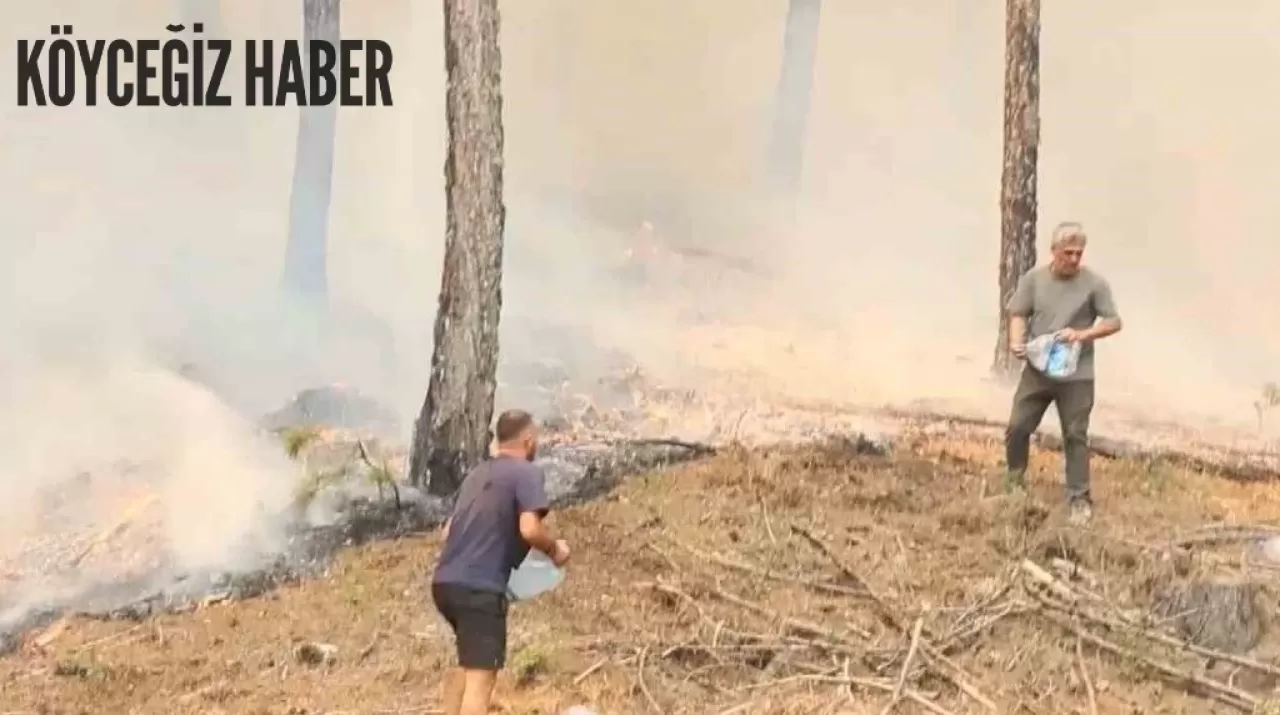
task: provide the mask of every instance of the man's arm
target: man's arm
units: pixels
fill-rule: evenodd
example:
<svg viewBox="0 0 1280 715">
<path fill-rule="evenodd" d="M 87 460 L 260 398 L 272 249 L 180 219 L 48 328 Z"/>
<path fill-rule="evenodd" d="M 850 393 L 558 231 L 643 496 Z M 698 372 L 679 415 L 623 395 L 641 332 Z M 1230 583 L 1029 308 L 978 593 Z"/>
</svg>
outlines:
<svg viewBox="0 0 1280 715">
<path fill-rule="evenodd" d="M 1080 336 L 1080 340 L 1085 341 L 1096 341 L 1113 335 L 1121 330 L 1123 326 L 1122 321 L 1118 318 L 1104 318 L 1099 320 L 1091 327 L 1081 332 Z"/>
<path fill-rule="evenodd" d="M 545 524 L 544 517 L 550 507 L 545 492 L 544 481 L 540 473 L 521 478 L 516 483 L 516 498 L 519 514 L 519 530 L 522 537 L 530 547 L 542 552 L 553 559 L 557 556 L 558 543 Z"/>
<path fill-rule="evenodd" d="M 1016 352 L 1020 349 L 1025 349 L 1028 322 L 1026 315 L 1010 315 L 1009 320 L 1009 328 L 1008 333 L 1010 350 Z"/>
<path fill-rule="evenodd" d="M 1028 323 L 1028 319 L 1034 308 L 1033 291 L 1028 274 L 1024 274 L 1019 280 L 1017 285 L 1006 306 L 1009 322 L 1008 337 L 1010 351 L 1016 355 L 1021 356 L 1025 351 Z"/>
<path fill-rule="evenodd" d="M 520 513 L 519 524 L 519 529 L 522 537 L 530 547 L 542 552 L 549 557 L 555 558 L 558 547 L 557 542 L 545 524 L 540 511 L 524 511 Z"/>
<path fill-rule="evenodd" d="M 1104 279 L 1095 290 L 1092 299 L 1095 313 L 1098 317 L 1093 326 L 1081 332 L 1079 338 L 1084 341 L 1096 341 L 1115 334 L 1121 330 L 1123 325 L 1109 284 Z"/>
</svg>

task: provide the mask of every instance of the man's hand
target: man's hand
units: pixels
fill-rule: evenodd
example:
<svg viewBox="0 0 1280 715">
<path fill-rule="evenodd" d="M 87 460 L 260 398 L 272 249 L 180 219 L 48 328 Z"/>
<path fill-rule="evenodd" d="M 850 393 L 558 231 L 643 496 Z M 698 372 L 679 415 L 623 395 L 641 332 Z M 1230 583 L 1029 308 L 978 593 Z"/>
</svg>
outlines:
<svg viewBox="0 0 1280 715">
<path fill-rule="evenodd" d="M 1063 343 L 1072 344 L 1082 342 L 1087 339 L 1086 331 L 1070 328 L 1066 328 L 1055 334 L 1055 339 Z"/>
<path fill-rule="evenodd" d="M 558 567 L 563 567 L 568 561 L 570 557 L 570 550 L 566 541 L 562 540 L 557 540 L 554 552 L 550 557 L 553 563 Z"/>
<path fill-rule="evenodd" d="M 1025 359 L 1027 347 L 1025 343 L 1018 343 L 1010 346 L 1010 351 L 1017 359 Z"/>
</svg>

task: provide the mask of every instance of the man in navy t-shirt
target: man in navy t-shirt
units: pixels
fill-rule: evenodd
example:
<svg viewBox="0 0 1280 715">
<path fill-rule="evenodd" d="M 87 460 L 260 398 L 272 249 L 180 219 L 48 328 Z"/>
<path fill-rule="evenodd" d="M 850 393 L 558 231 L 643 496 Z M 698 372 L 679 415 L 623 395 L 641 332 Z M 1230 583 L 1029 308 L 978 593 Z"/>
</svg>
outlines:
<svg viewBox="0 0 1280 715">
<path fill-rule="evenodd" d="M 512 571 L 525 559 L 531 547 L 543 552 L 559 567 L 570 558 L 567 543 L 553 538 L 543 522 L 549 508 L 542 471 L 532 463 L 537 451 L 537 428 L 530 413 L 513 409 L 500 415 L 495 427 L 497 447 L 494 457 L 473 469 L 461 485 L 453 513 L 445 527 L 445 542 L 433 577 L 432 592 L 436 606 L 455 633 L 460 670 L 451 673 L 445 683 L 444 706 L 445 715 L 486 715 L 497 673 L 505 664 L 507 633 L 507 585 Z"/>
</svg>

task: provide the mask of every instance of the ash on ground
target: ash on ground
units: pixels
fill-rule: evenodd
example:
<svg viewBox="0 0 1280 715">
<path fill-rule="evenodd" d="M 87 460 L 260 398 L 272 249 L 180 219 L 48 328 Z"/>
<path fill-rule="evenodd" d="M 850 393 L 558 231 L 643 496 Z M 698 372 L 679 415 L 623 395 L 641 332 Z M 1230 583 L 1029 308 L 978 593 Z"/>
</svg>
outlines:
<svg viewBox="0 0 1280 715">
<path fill-rule="evenodd" d="M 261 553 L 240 571 L 181 571 L 159 536 L 159 519 L 142 515 L 96 535 L 82 535 L 60 560 L 65 565 L 54 573 L 47 570 L 34 579 L 22 579 L 0 590 L 0 654 L 19 648 L 25 635 L 66 615 L 138 620 L 163 612 L 180 612 L 213 602 L 256 597 L 280 585 L 323 573 L 338 550 L 374 540 L 394 538 L 435 528 L 447 518 L 451 504 L 398 481 L 379 479 L 377 465 L 403 465 L 404 451 L 383 445 L 366 433 L 331 431 L 324 442 L 311 446 L 306 458 L 327 466 L 325 471 L 302 482 L 308 489 L 288 513 L 276 516 L 284 525 L 283 547 L 273 553 Z M 538 461 L 547 475 L 547 489 L 554 506 L 561 507 L 602 494 L 626 476 L 699 457 L 708 450 L 698 445 L 677 442 L 621 440 L 551 444 Z M 49 564 L 49 554 L 33 555 L 54 541 L 68 543 L 67 532 L 32 543 L 24 559 Z"/>
<path fill-rule="evenodd" d="M 345 547 L 432 529 L 443 523 L 452 505 L 401 482 L 408 456 L 403 448 L 385 440 L 396 429 L 389 411 L 351 387 L 332 385 L 305 391 L 261 421 L 269 431 L 279 432 L 305 426 L 316 427 L 315 440 L 300 453 L 299 501 L 285 514 L 263 514 L 263 519 L 280 525 L 284 538 L 270 551 L 241 550 L 258 555 L 233 571 L 184 571 L 165 546 L 158 515 L 138 515 L 103 531 L 99 522 L 87 533 L 74 533 L 75 525 L 44 522 L 54 536 L 22 548 L 34 570 L 0 585 L 0 653 L 19 647 L 25 634 L 68 614 L 105 618 L 141 619 L 157 613 L 193 609 L 206 602 L 254 597 L 285 583 L 323 573 L 335 553 Z M 626 477 L 707 455 L 714 450 L 702 443 L 734 442 L 759 429 L 743 430 L 743 420 L 769 426 L 768 436 L 829 433 L 866 434 L 865 425 L 835 424 L 827 417 L 797 421 L 796 414 L 721 405 L 696 392 L 661 385 L 635 368 L 616 369 L 589 386 L 572 384 L 557 366 L 542 366 L 546 372 L 535 381 L 546 406 L 547 442 L 539 457 L 554 507 L 562 507 L 603 495 Z M 101 521 L 119 520 L 122 507 L 151 485 L 144 468 L 121 463 L 108 470 L 128 495 L 102 514 Z M 842 449 L 877 452 L 888 448 L 884 439 L 862 437 Z M 690 415 L 739 415 L 728 428 L 720 419 L 702 423 Z M 114 482 L 105 475 L 84 476 L 98 484 Z M 0 562 L 0 579 L 13 568 Z M 63 552 L 34 554 L 61 545 Z"/>
</svg>

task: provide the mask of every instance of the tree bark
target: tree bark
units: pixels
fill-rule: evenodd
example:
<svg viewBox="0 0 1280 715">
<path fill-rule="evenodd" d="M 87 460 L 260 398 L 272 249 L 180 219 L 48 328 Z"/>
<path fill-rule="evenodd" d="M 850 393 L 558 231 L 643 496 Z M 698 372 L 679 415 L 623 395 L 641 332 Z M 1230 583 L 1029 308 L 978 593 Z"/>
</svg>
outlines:
<svg viewBox="0 0 1280 715">
<path fill-rule="evenodd" d="M 1036 264 L 1037 176 L 1039 136 L 1039 56 L 1040 0 L 1006 0 L 1006 47 L 1005 64 L 1003 165 L 1001 189 L 1001 244 L 999 278 L 1000 318 L 992 368 L 1000 376 L 1012 376 L 1019 366 L 1008 350 L 1008 323 L 1005 307 L 1019 279 Z"/>
<path fill-rule="evenodd" d="M 445 0 L 445 54 L 447 77 L 446 107 L 449 142 L 445 168 L 447 220 L 445 253 L 428 393 L 416 424 L 409 468 L 411 482 L 438 497 L 455 493 L 467 471 L 486 456 L 496 388 L 505 208 L 503 202 L 503 133 L 498 0 Z"/>
<path fill-rule="evenodd" d="M 327 264 L 327 245 L 336 123 L 338 104 L 334 102 L 326 106 L 300 108 L 295 163 L 290 200 L 289 229 L 284 266 L 283 282 L 285 290 L 293 296 L 318 305 L 324 305 L 328 299 Z M 305 46 L 310 47 L 310 40 L 327 40 L 336 47 L 340 37 L 340 0 L 303 0 Z"/>
</svg>

